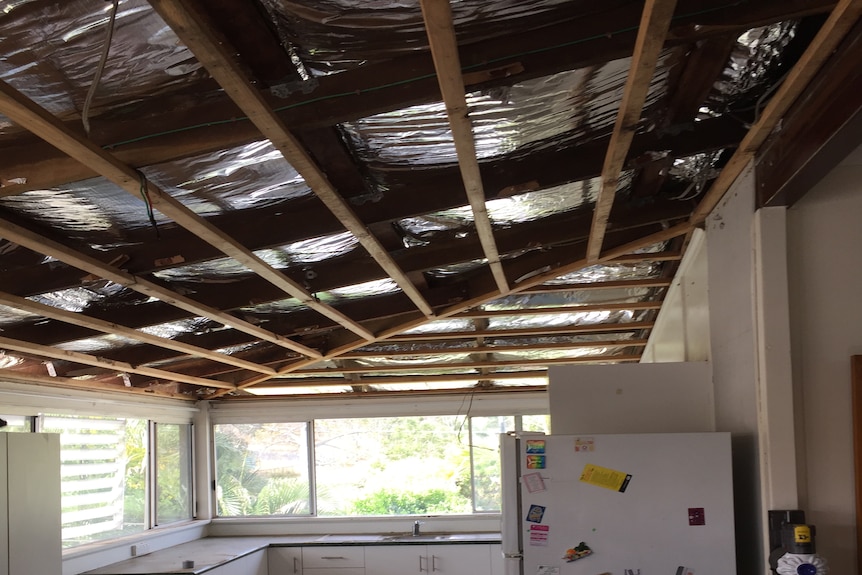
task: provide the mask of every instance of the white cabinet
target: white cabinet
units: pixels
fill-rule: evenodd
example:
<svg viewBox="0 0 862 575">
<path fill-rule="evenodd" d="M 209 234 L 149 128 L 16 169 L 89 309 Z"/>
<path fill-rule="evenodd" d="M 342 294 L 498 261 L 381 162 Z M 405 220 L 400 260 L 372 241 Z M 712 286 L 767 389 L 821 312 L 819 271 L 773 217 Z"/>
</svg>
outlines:
<svg viewBox="0 0 862 575">
<path fill-rule="evenodd" d="M 267 550 L 261 550 L 229 562 L 208 571 L 208 575 L 267 575 Z"/>
<path fill-rule="evenodd" d="M 268 550 L 269 575 L 365 575 L 365 548 L 361 546 L 308 546 L 306 547 L 273 547 Z"/>
<path fill-rule="evenodd" d="M 269 575 L 302 575 L 302 547 L 270 547 L 268 550 L 268 571 Z"/>
<path fill-rule="evenodd" d="M 54 434 L 14 433 L 2 432 L 0 436 L 0 575 L 58 574 L 62 571 L 60 459 L 59 435 Z"/>
<path fill-rule="evenodd" d="M 454 544 L 450 545 L 387 545 L 366 547 L 365 567 L 367 573 L 375 575 L 411 575 L 427 573 L 431 575 L 491 575 L 491 545 L 483 544 Z"/>
</svg>

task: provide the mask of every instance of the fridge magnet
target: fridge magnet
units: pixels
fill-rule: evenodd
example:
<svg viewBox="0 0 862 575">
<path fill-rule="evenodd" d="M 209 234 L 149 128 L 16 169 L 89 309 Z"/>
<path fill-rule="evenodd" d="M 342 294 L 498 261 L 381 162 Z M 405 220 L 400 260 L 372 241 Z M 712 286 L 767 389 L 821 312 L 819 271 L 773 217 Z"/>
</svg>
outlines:
<svg viewBox="0 0 862 575">
<path fill-rule="evenodd" d="M 586 464 L 580 478 L 582 482 L 620 492 L 625 492 L 633 475 L 611 469 L 591 464 Z"/>
<path fill-rule="evenodd" d="M 526 454 L 545 454 L 546 442 L 547 441 L 543 440 L 533 439 L 533 440 L 528 439 L 526 442 Z"/>
<path fill-rule="evenodd" d="M 676 575 L 694 575 L 694 569 L 688 567 L 680 566 L 679 566 L 676 572 Z"/>
<path fill-rule="evenodd" d="M 530 506 L 526 519 L 526 521 L 536 523 L 541 523 L 543 518 L 546 507 L 534 504 Z"/>
<path fill-rule="evenodd" d="M 593 437 L 576 437 L 575 440 L 575 444 L 574 449 L 576 453 L 583 452 L 591 452 L 595 451 L 595 442 Z"/>
<path fill-rule="evenodd" d="M 528 492 L 533 493 L 547 490 L 546 489 L 541 473 L 536 472 L 524 474 L 522 477 L 523 482 Z"/>
<path fill-rule="evenodd" d="M 572 562 L 581 559 L 590 555 L 594 552 L 584 542 L 580 542 L 577 546 L 567 549 L 563 558 L 568 562 Z"/>
<path fill-rule="evenodd" d="M 700 526 L 705 525 L 705 508 L 688 508 L 688 518 L 690 526 Z"/>
<path fill-rule="evenodd" d="M 624 575 L 640 575 L 640 569 L 633 569 L 635 570 L 629 569 L 625 569 L 624 573 L 626 574 Z"/>
<path fill-rule="evenodd" d="M 535 524 L 530 526 L 529 537 L 529 544 L 532 546 L 548 546 L 549 526 L 545 525 L 537 525 Z"/>
<path fill-rule="evenodd" d="M 529 469 L 545 469 L 546 465 L 546 459 L 545 455 L 526 455 L 526 467 Z"/>
<path fill-rule="evenodd" d="M 560 575 L 560 568 L 556 566 L 551 566 L 539 565 L 536 572 L 536 575 Z"/>
</svg>

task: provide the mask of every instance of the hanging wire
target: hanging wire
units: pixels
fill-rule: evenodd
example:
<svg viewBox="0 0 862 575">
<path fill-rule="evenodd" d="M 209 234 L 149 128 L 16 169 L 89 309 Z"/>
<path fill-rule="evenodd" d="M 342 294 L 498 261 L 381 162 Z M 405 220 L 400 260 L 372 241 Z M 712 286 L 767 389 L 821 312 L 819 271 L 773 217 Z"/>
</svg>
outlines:
<svg viewBox="0 0 862 575">
<path fill-rule="evenodd" d="M 90 108 L 103 73 L 109 52 L 113 34 L 116 17 L 118 9 L 119 0 L 111 0 L 113 5 L 107 26 L 105 40 L 104 40 L 102 53 L 92 82 L 89 89 L 84 102 L 82 112 L 82 122 L 86 133 L 89 137 L 90 131 L 89 114 Z"/>
<path fill-rule="evenodd" d="M 142 172 L 138 171 L 140 186 L 140 192 L 145 205 L 149 221 L 155 232 L 158 239 L 160 235 L 156 219 L 155 218 L 151 200 L 149 195 L 146 177 Z"/>
</svg>

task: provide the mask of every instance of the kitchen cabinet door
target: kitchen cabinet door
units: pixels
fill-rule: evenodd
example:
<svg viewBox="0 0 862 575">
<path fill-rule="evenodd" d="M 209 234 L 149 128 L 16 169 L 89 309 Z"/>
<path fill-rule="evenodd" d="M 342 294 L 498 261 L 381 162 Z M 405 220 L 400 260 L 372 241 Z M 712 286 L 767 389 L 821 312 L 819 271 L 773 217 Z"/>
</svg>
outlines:
<svg viewBox="0 0 862 575">
<path fill-rule="evenodd" d="M 302 575 L 302 547 L 270 547 L 268 550 L 268 571 L 269 575 Z"/>
<path fill-rule="evenodd" d="M 267 575 L 267 550 L 262 550 L 245 556 L 208 571 L 208 575 Z"/>
<path fill-rule="evenodd" d="M 370 574 L 381 575 L 491 575 L 491 565 L 490 546 L 479 544 L 458 544 L 456 545 L 398 545 L 370 546 L 366 547 L 366 572 Z"/>
</svg>

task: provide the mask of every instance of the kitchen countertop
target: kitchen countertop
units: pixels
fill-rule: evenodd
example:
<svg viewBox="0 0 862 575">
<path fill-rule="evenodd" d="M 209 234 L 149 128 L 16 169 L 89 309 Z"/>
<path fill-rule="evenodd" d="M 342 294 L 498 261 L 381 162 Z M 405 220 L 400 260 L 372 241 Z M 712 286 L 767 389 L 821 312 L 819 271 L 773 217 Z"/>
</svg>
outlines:
<svg viewBox="0 0 862 575">
<path fill-rule="evenodd" d="M 201 574 L 221 565 L 268 547 L 338 545 L 419 545 L 497 543 L 501 542 L 500 533 L 468 533 L 444 534 L 426 533 L 418 536 L 391 534 L 343 534 L 241 537 L 209 537 L 181 544 L 140 556 L 128 559 L 86 572 L 81 575 L 178 575 Z M 185 560 L 194 561 L 194 568 L 183 569 L 182 565 Z"/>
</svg>

